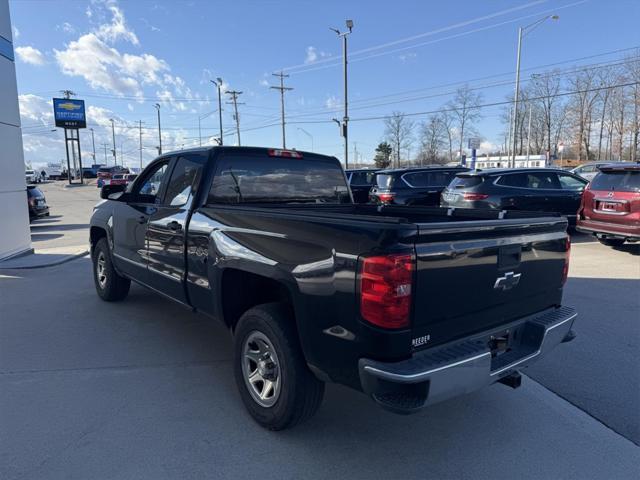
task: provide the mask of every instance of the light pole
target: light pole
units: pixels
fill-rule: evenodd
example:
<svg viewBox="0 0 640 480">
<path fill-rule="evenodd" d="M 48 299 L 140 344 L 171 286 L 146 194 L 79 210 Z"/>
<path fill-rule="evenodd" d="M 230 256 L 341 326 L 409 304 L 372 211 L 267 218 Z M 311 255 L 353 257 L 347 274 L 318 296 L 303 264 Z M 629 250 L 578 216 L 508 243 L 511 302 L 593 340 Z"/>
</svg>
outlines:
<svg viewBox="0 0 640 480">
<path fill-rule="evenodd" d="M 218 81 L 210 80 L 211 84 L 212 82 L 217 88 L 218 96 L 219 128 L 219 134 L 220 138 L 219 141 L 219 145 L 223 145 L 222 117 L 221 89 L 223 82 L 222 78 L 218 77 L 215 79 Z"/>
<path fill-rule="evenodd" d="M 340 30 L 333 28 L 329 28 L 333 31 L 343 40 L 343 65 L 344 87 L 344 113 L 342 121 L 342 135 L 344 138 L 344 152 L 345 168 L 348 168 L 348 123 L 349 119 L 348 114 L 348 75 L 347 44 L 347 36 L 352 32 L 353 24 L 353 20 L 346 20 L 346 26 L 349 31 L 340 32 Z"/>
<path fill-rule="evenodd" d="M 93 159 L 94 165 L 96 162 L 96 156 L 95 143 L 94 134 L 94 130 L 95 129 L 91 128 L 90 129 L 92 136 L 93 157 Z"/>
<path fill-rule="evenodd" d="M 114 160 L 114 166 L 118 165 L 117 164 L 116 149 L 115 132 L 115 128 L 114 125 L 115 123 L 113 119 L 110 119 L 112 130 L 113 147 L 112 152 Z"/>
<path fill-rule="evenodd" d="M 558 15 L 548 15 L 524 27 L 519 27 L 518 34 L 517 56 L 516 63 L 516 71 L 515 90 L 513 111 L 511 131 L 512 151 L 511 167 L 515 167 L 515 162 L 517 142 L 516 131 L 518 109 L 519 93 L 520 69 L 522 40 L 524 36 L 532 31 L 543 22 L 549 19 L 556 20 L 560 19 Z"/>
<path fill-rule="evenodd" d="M 307 131 L 304 129 L 300 127 L 297 127 L 297 129 L 301 131 L 307 135 L 310 138 L 311 142 L 311 150 L 313 153 L 314 149 L 314 139 L 312 135 Z"/>
<path fill-rule="evenodd" d="M 158 129 L 159 144 L 158 149 L 159 155 L 162 155 L 162 143 L 161 130 L 160 109 L 160 105 L 161 104 L 157 103 L 153 106 L 155 107 L 157 111 Z"/>
</svg>

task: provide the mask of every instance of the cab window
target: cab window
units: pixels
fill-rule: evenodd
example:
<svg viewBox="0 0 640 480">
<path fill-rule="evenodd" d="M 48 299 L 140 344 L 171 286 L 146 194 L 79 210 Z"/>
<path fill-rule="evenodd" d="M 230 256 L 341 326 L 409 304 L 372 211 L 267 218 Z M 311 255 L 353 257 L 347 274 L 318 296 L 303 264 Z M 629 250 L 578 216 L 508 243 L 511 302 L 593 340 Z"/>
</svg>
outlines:
<svg viewBox="0 0 640 480">
<path fill-rule="evenodd" d="M 164 204 L 170 206 L 176 207 L 185 205 L 196 192 L 206 160 L 206 156 L 194 154 L 179 156 L 172 172 L 170 180 L 167 187 Z"/>
<path fill-rule="evenodd" d="M 159 199 L 158 196 L 164 183 L 169 161 L 167 160 L 156 165 L 148 172 L 147 172 L 141 182 L 136 183 L 132 193 L 138 197 L 140 202 L 147 203 L 158 203 Z"/>
</svg>

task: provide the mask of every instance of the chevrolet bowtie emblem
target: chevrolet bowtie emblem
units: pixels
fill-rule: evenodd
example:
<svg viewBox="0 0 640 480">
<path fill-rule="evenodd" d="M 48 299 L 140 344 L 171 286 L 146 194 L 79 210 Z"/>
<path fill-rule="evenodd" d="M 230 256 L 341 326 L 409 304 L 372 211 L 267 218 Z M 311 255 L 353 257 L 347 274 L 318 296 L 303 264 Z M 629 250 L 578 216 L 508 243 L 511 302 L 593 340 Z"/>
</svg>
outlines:
<svg viewBox="0 0 640 480">
<path fill-rule="evenodd" d="M 505 291 L 509 290 L 518 285 L 521 277 L 521 273 L 508 272 L 503 276 L 497 278 L 494 285 L 494 289 L 499 290 Z"/>
</svg>

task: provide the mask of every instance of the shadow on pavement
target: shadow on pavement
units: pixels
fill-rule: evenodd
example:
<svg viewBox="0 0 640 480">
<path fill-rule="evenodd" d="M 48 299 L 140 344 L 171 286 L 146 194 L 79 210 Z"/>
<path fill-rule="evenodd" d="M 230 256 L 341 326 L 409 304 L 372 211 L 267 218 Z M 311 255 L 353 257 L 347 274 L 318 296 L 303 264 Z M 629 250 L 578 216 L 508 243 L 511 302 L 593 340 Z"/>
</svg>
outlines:
<svg viewBox="0 0 640 480">
<path fill-rule="evenodd" d="M 64 234 L 42 233 L 33 233 L 32 231 L 31 236 L 31 240 L 34 242 L 45 241 L 60 238 L 64 236 Z"/>
<path fill-rule="evenodd" d="M 84 223 L 86 224 L 61 224 L 63 225 L 55 224 L 50 225 L 48 224 L 32 224 L 31 227 L 37 229 L 38 233 L 42 231 L 47 230 L 63 231 L 68 230 L 87 229 L 91 225 Z"/>
</svg>

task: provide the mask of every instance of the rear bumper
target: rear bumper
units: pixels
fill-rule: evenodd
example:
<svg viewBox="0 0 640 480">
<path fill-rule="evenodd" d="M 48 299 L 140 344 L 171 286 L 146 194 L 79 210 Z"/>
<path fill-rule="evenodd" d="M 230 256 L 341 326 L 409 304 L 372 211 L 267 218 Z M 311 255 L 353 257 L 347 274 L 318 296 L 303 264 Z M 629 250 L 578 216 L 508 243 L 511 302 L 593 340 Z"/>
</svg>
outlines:
<svg viewBox="0 0 640 480">
<path fill-rule="evenodd" d="M 629 238 L 640 239 L 640 227 L 631 225 L 617 224 L 591 220 L 582 219 L 578 220 L 576 229 L 581 232 L 587 233 L 602 234 L 609 236 Z"/>
<path fill-rule="evenodd" d="M 571 329 L 577 314 L 573 308 L 561 307 L 552 309 L 521 319 L 495 331 L 490 331 L 449 344 L 416 353 L 410 358 L 401 362 L 387 363 L 364 358 L 359 360 L 359 373 L 363 391 L 386 409 L 400 413 L 411 413 L 432 404 L 479 389 L 514 374 L 543 357 L 560 343 L 571 340 L 575 336 Z M 488 342 L 492 335 L 506 331 L 517 332 L 518 344 L 508 351 L 497 356 L 491 352 Z"/>
</svg>

